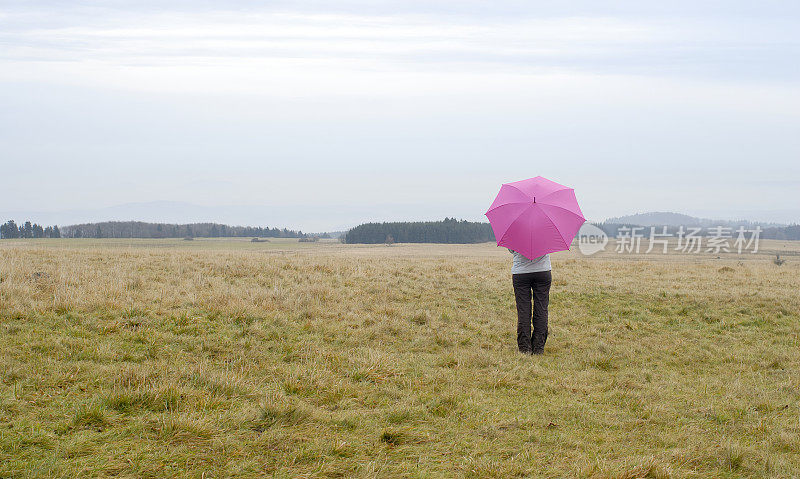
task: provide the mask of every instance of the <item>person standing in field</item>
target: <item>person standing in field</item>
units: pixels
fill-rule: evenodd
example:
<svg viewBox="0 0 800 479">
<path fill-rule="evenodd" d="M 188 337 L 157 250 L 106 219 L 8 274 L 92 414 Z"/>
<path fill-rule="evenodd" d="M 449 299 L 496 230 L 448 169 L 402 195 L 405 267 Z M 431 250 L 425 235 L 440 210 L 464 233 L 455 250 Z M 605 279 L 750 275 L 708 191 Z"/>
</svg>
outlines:
<svg viewBox="0 0 800 479">
<path fill-rule="evenodd" d="M 551 283 L 551 264 L 549 254 L 530 259 L 513 250 L 509 249 L 513 256 L 512 277 L 518 318 L 517 333 L 517 339 L 519 351 L 524 354 L 542 354 L 548 334 L 548 316 L 549 294 Z"/>
</svg>

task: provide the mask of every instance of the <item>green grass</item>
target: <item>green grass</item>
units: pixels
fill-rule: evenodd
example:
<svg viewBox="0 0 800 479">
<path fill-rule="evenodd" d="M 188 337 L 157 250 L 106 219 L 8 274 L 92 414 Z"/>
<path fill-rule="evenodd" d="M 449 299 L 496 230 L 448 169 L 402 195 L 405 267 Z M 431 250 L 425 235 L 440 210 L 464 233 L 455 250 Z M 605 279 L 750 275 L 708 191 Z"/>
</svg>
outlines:
<svg viewBox="0 0 800 479">
<path fill-rule="evenodd" d="M 112 242 L 88 247 L 2 246 L 0 255 L 0 477 L 704 477 L 794 477 L 800 475 L 800 311 L 798 266 L 790 262 L 779 268 L 765 259 L 744 264 L 713 261 L 647 261 L 554 255 L 554 284 L 551 299 L 551 333 L 544 356 L 522 356 L 515 351 L 515 316 L 506 253 L 489 246 L 354 247 L 328 244 L 259 251 L 240 245 L 206 248 L 164 245 L 131 249 Z"/>
</svg>

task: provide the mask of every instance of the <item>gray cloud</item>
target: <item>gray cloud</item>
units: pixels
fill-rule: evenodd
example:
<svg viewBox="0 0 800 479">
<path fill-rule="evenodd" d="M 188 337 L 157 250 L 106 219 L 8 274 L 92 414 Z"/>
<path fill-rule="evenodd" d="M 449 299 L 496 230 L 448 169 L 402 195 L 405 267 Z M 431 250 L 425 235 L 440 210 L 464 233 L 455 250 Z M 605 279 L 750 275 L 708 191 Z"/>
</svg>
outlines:
<svg viewBox="0 0 800 479">
<path fill-rule="evenodd" d="M 170 200 L 202 205 L 280 205 L 283 219 L 302 214 L 309 223 L 290 226 L 321 230 L 364 218 L 421 218 L 433 213 L 479 219 L 498 182 L 542 174 L 576 187 L 588 216 L 597 218 L 647 210 L 714 210 L 736 216 L 739 211 L 796 211 L 782 206 L 788 200 L 797 202 L 799 139 L 794 131 L 799 118 L 797 4 L 788 2 L 275 2 L 267 8 L 256 2 L 196 2 L 5 2 L 0 9 L 0 163 L 9 185 L 3 200 L 3 211 L 82 210 L 152 200 Z M 260 221 L 255 207 L 236 221 Z"/>
</svg>

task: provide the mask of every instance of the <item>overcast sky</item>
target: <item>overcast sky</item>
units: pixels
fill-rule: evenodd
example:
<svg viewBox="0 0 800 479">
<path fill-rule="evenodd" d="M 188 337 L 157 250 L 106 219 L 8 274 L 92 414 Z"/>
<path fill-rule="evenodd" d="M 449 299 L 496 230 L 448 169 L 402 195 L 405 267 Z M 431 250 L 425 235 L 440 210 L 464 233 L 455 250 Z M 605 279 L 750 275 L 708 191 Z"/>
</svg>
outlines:
<svg viewBox="0 0 800 479">
<path fill-rule="evenodd" d="M 800 2 L 718 2 L 346 1 L 266 2 L 140 1 L 0 1 L 0 213 L 92 211 L 127 203 L 169 201 L 241 211 L 236 218 L 214 217 L 218 221 L 297 227 L 313 231 L 344 228 L 365 220 L 432 219 L 447 216 L 481 220 L 501 183 L 541 175 L 574 187 L 586 217 L 593 219 L 645 211 L 674 211 L 713 217 L 800 222 Z M 149 219 L 159 219 L 157 206 Z"/>
</svg>

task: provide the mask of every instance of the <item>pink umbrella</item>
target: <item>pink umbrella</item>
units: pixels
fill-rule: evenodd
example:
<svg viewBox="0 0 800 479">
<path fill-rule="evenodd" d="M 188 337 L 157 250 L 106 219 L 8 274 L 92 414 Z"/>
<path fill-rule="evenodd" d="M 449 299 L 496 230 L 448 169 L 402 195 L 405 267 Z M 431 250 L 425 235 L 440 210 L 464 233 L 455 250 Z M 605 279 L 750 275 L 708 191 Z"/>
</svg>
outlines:
<svg viewBox="0 0 800 479">
<path fill-rule="evenodd" d="M 530 179 L 503 184 L 489 210 L 485 213 L 491 224 L 498 246 L 503 246 L 516 251 L 530 259 L 552 252 L 567 250 L 582 224 L 586 221 L 577 202 L 573 189 L 539 176 Z"/>
</svg>

